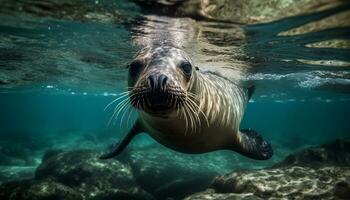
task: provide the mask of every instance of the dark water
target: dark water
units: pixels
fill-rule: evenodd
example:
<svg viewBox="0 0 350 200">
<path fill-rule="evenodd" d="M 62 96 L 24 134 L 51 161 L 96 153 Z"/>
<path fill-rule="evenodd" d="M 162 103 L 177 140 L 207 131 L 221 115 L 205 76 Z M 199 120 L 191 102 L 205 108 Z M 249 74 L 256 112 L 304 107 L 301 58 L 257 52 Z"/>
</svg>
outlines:
<svg viewBox="0 0 350 200">
<path fill-rule="evenodd" d="M 326 143 L 335 139 L 349 137 L 350 127 L 349 119 L 350 111 L 350 55 L 349 44 L 350 30 L 343 18 L 349 17 L 349 5 L 331 6 L 325 9 L 312 11 L 308 10 L 295 16 L 276 16 L 269 21 L 254 22 L 234 20 L 230 22 L 196 17 L 186 25 L 182 16 L 169 14 L 165 17 L 163 11 L 156 12 L 148 6 L 127 1 L 121 1 L 112 3 L 104 1 L 75 1 L 65 4 L 42 6 L 36 1 L 19 1 L 15 3 L 10 1 L 1 1 L 4 5 L 0 12 L 0 152 L 1 182 L 13 179 L 22 179 L 21 175 L 9 177 L 8 173 L 29 170 L 23 176 L 30 177 L 47 149 L 97 149 L 101 151 L 114 140 L 122 137 L 127 131 L 127 126 L 120 116 L 108 127 L 108 122 L 114 109 L 104 110 L 105 106 L 114 99 L 118 97 L 118 93 L 126 91 L 127 72 L 125 68 L 139 48 L 132 43 L 138 40 L 146 41 L 151 36 L 178 26 L 173 24 L 177 21 L 184 26 L 196 27 L 201 34 L 191 41 L 191 53 L 200 55 L 195 61 L 212 69 L 229 67 L 233 74 L 239 74 L 238 80 L 246 84 L 255 84 L 256 91 L 249 103 L 241 127 L 255 129 L 271 142 L 276 152 L 275 156 L 271 161 L 257 162 L 239 156 L 237 165 L 226 164 L 223 159 L 221 168 L 216 170 L 220 173 L 226 173 L 235 167 L 246 168 L 257 168 L 270 165 L 282 159 L 288 154 L 306 146 Z M 280 33 L 310 23 L 341 15 L 338 24 L 332 21 L 289 35 Z M 133 141 L 134 148 L 143 147 L 155 142 L 148 137 L 143 135 Z M 307 45 L 323 41 L 332 41 L 321 47 Z M 153 18 L 146 17 L 153 13 L 163 16 Z M 178 155 L 187 160 L 188 155 Z M 167 25 L 171 28 L 157 29 Z M 164 148 L 161 151 L 172 151 Z M 158 33 L 151 32 L 158 29 Z"/>
</svg>

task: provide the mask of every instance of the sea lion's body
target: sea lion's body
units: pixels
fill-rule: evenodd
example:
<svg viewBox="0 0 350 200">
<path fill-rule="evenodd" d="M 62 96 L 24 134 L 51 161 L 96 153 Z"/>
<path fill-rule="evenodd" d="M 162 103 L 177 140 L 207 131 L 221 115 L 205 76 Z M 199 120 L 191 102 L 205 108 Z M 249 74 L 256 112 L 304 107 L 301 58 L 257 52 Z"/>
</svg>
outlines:
<svg viewBox="0 0 350 200">
<path fill-rule="evenodd" d="M 251 158 L 264 160 L 272 157 L 272 150 L 269 144 L 259 135 L 251 129 L 240 130 L 239 126 L 243 116 L 246 105 L 254 89 L 249 90 L 226 78 L 214 72 L 199 69 L 190 56 L 186 51 L 184 41 L 188 41 L 192 36 L 184 31 L 175 32 L 175 27 L 158 27 L 151 21 L 149 25 L 142 28 L 143 33 L 146 27 L 155 27 L 161 31 L 158 36 L 153 29 L 148 37 L 134 39 L 138 43 L 142 43 L 143 47 L 129 66 L 128 82 L 129 88 L 129 101 L 134 108 L 138 109 L 139 116 L 129 134 L 109 152 L 102 156 L 102 158 L 110 158 L 119 154 L 130 142 L 134 136 L 142 132 L 147 133 L 158 142 L 174 150 L 185 153 L 204 153 L 223 149 L 235 151 Z M 180 23 L 172 23 L 179 26 Z M 164 22 L 159 25 L 164 26 Z"/>
<path fill-rule="evenodd" d="M 201 126 L 191 130 L 186 130 L 186 122 L 182 115 L 177 115 L 166 118 L 152 116 L 145 112 L 141 111 L 140 116 L 140 122 L 147 133 L 157 141 L 166 146 L 177 151 L 188 153 L 202 153 L 222 149 L 231 149 L 239 131 L 239 126 L 248 97 L 248 93 L 233 83 L 221 77 L 208 73 L 198 73 L 196 78 L 197 83 L 196 94 L 200 97 L 199 106 L 202 109 L 196 113 L 200 118 Z"/>
</svg>

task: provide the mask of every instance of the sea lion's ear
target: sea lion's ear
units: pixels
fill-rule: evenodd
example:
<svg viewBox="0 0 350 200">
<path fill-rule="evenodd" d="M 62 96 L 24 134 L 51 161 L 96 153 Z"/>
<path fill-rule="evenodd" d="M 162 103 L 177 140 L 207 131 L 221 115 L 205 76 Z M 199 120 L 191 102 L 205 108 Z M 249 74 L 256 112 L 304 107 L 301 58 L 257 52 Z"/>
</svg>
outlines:
<svg viewBox="0 0 350 200">
<path fill-rule="evenodd" d="M 199 68 L 199 67 L 195 66 L 195 68 L 198 72 Z"/>
</svg>

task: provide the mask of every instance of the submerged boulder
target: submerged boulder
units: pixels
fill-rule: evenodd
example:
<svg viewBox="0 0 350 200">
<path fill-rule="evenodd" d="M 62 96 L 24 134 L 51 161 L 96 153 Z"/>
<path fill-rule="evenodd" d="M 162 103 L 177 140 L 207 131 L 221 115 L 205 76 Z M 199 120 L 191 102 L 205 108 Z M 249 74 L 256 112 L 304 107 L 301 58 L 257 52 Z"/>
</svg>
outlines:
<svg viewBox="0 0 350 200">
<path fill-rule="evenodd" d="M 346 166 L 350 166 L 350 139 L 346 139 L 342 140 L 338 139 L 330 143 L 318 146 L 308 148 L 294 154 L 288 156 L 281 162 L 275 165 L 275 167 L 294 165 L 304 166 L 305 165 L 327 165 Z"/>
<path fill-rule="evenodd" d="M 0 166 L 0 184 L 7 182 L 14 181 L 22 180 L 26 179 L 30 179 L 34 177 L 35 169 L 36 171 L 36 166 Z"/>
<path fill-rule="evenodd" d="M 122 159 L 122 160 L 130 165 L 135 176 L 139 184 L 147 191 L 155 195 L 159 199 L 173 198 L 177 199 L 181 199 L 186 196 L 195 192 L 201 191 L 209 186 L 212 179 L 219 174 L 216 168 L 220 168 L 220 166 L 211 166 L 212 162 L 208 158 L 187 156 L 162 147 L 159 145 L 152 145 L 144 148 L 135 148 L 129 151 Z"/>
<path fill-rule="evenodd" d="M 209 187 L 211 182 L 215 176 L 227 173 L 237 168 L 247 167 L 262 168 L 271 162 L 261 162 L 245 158 L 232 151 L 220 151 L 203 154 L 197 154 L 193 155 L 180 153 L 173 151 L 158 144 L 154 144 L 140 148 L 140 147 L 131 149 L 125 154 L 117 158 L 129 164 L 135 177 L 142 188 L 151 193 L 158 199 L 164 199 L 168 198 L 177 199 L 181 199 L 189 195 Z"/>
<path fill-rule="evenodd" d="M 350 187 L 349 140 L 337 140 L 331 143 L 315 147 L 311 147 L 289 156 L 283 161 L 270 168 L 255 170 L 237 170 L 226 175 L 216 177 L 209 188 L 205 191 L 194 194 L 186 198 L 186 200 L 213 199 L 283 199 L 350 199 Z"/>
<path fill-rule="evenodd" d="M 272 162 L 261 162 L 243 158 L 234 153 L 222 151 L 199 155 L 188 155 L 175 152 L 158 145 L 153 145 L 131 149 L 125 152 L 116 159 L 102 160 L 98 158 L 101 152 L 93 150 L 48 151 L 43 158 L 42 162 L 36 170 L 34 178 L 26 180 L 5 183 L 0 186 L 0 199 L 21 200 L 77 199 L 96 200 L 119 199 L 182 199 L 187 196 L 186 200 L 203 199 L 279 199 L 283 198 L 290 199 L 350 199 L 350 183 L 349 144 L 347 140 L 338 140 L 332 143 L 316 147 L 312 147 L 291 155 L 281 162 L 270 168 L 258 169 Z M 220 174 L 236 170 L 226 175 Z M 252 169 L 242 170 L 243 167 Z"/>
<path fill-rule="evenodd" d="M 49 200 L 53 199 L 62 200 L 79 200 L 83 199 L 82 194 L 69 187 L 57 182 L 56 182 L 49 179 L 40 181 L 31 180 L 12 182 L 6 183 L 0 186 L 0 198 L 8 200 Z"/>
<path fill-rule="evenodd" d="M 248 194 L 252 194 L 257 197 L 264 199 L 274 197 L 274 198 L 305 199 L 330 199 L 335 197 L 344 196 L 350 197 L 350 190 L 349 186 L 350 180 L 350 167 L 324 167 L 316 168 L 293 166 L 277 169 L 268 169 L 252 171 L 238 171 L 225 176 L 217 177 L 213 182 L 212 187 L 219 193 L 234 193 L 241 194 L 242 197 Z M 339 191 L 339 185 L 347 185 L 340 193 Z"/>
<path fill-rule="evenodd" d="M 13 182 L 1 185 L 0 199 L 11 199 L 15 200 L 20 199 L 87 199 L 95 200 L 120 199 L 153 199 L 153 197 L 138 186 L 129 166 L 116 160 L 99 160 L 99 152 L 91 150 L 76 150 L 72 151 L 49 151 L 43 158 L 41 165 L 37 168 L 34 180 Z"/>
<path fill-rule="evenodd" d="M 89 150 L 73 150 L 75 151 L 61 152 L 60 151 L 54 152 L 48 152 L 43 158 L 42 164 L 36 169 L 35 179 L 43 179 L 50 178 L 70 186 L 95 185 L 101 189 L 105 189 L 110 186 L 113 185 L 121 186 L 127 188 L 131 187 L 135 185 L 133 174 L 132 174 L 128 165 L 123 164 L 116 160 L 109 160 L 105 161 L 99 159 L 99 154 L 97 151 Z"/>
<path fill-rule="evenodd" d="M 36 169 L 34 178 L 24 181 L 19 181 L 3 184 L 0 194 L 0 199 L 89 199 L 97 200 L 104 199 L 182 199 L 187 196 L 196 192 L 201 191 L 208 187 L 215 176 L 229 172 L 234 168 L 240 168 L 244 166 L 257 166 L 252 160 L 240 158 L 236 153 L 222 151 L 199 155 L 191 155 L 175 152 L 159 145 L 150 145 L 126 150 L 115 159 L 105 160 L 100 160 L 99 157 L 101 152 L 93 150 L 73 150 L 69 151 L 53 150 L 49 151 L 43 156 L 41 164 Z"/>
</svg>

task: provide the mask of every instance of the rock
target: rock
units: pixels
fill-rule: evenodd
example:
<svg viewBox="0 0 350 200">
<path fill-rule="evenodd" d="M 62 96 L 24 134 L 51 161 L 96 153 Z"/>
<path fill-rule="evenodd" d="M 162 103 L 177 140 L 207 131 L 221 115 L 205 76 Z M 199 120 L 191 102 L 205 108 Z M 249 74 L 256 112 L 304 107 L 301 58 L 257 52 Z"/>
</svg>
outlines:
<svg viewBox="0 0 350 200">
<path fill-rule="evenodd" d="M 6 183 L 0 186 L 0 198 L 8 200 L 49 200 L 53 199 L 62 200 L 79 200 L 84 198 L 79 192 L 75 191 L 71 188 L 59 183 L 53 181 L 48 179 L 43 181 L 36 181 L 32 180 L 28 181 L 12 182 Z"/>
<path fill-rule="evenodd" d="M 349 140 L 338 140 L 332 143 L 316 147 L 312 147 L 290 156 L 285 160 L 271 168 L 238 170 L 243 167 L 262 167 L 272 163 L 251 160 L 243 158 L 237 154 L 230 151 L 221 151 L 198 155 L 191 155 L 178 153 L 158 145 L 150 145 L 126 150 L 118 159 L 102 160 L 98 158 L 101 152 L 93 150 L 75 150 L 69 151 L 53 150 L 46 152 L 32 179 L 5 183 L 0 186 L 0 199 L 9 199 L 13 200 L 26 199 L 40 200 L 45 199 L 77 199 L 96 200 L 119 199 L 182 199 L 187 196 L 186 200 L 201 199 L 277 199 L 285 198 L 290 199 L 350 199 L 350 168 L 348 164 Z M 220 175 L 233 169 L 237 170 L 226 175 Z"/>
<path fill-rule="evenodd" d="M 270 162 L 261 162 L 241 157 L 237 153 L 230 151 L 219 151 L 206 154 L 200 154 L 194 155 L 179 153 L 166 148 L 158 144 L 142 147 L 130 149 L 126 154 L 117 157 L 131 166 L 132 171 L 141 187 L 159 199 L 164 199 L 168 198 L 177 199 L 183 199 L 184 197 L 196 192 L 203 190 L 209 186 L 213 178 L 217 175 L 228 173 L 233 169 L 245 167 L 261 167 L 266 166 Z"/>
<path fill-rule="evenodd" d="M 349 182 L 343 181 L 338 182 L 335 186 L 334 191 L 334 195 L 339 198 L 344 199 L 350 199 L 350 187 Z"/>
<path fill-rule="evenodd" d="M 270 168 L 255 170 L 237 170 L 226 175 L 216 177 L 213 181 L 210 189 L 192 195 L 186 198 L 186 200 L 206 199 L 300 199 L 350 199 L 350 189 L 349 140 L 336 140 L 334 142 L 316 147 L 311 147 L 289 156 L 283 161 Z"/>
<path fill-rule="evenodd" d="M 3 166 L 32 166 L 37 165 L 40 160 L 40 156 L 38 161 L 37 160 L 38 155 L 39 153 L 36 148 L 34 142 L 36 138 L 32 137 L 33 138 L 27 137 L 22 137 L 22 134 L 12 133 L 4 133 L 4 134 L 0 136 L 0 165 Z M 14 135 L 18 135 L 18 137 L 14 136 Z M 30 139 L 29 141 L 27 140 Z"/>
<path fill-rule="evenodd" d="M 304 166 L 305 165 L 323 165 L 328 164 L 326 165 L 346 166 L 350 166 L 350 140 L 335 140 L 335 141 L 324 145 L 313 147 L 308 148 L 301 151 L 297 153 L 289 155 L 285 160 L 275 165 L 275 167 L 294 165 Z"/>
<path fill-rule="evenodd" d="M 34 177 L 36 166 L 0 166 L 0 184 L 3 183 L 11 181 L 16 181 L 26 179 L 30 179 Z"/>
<path fill-rule="evenodd" d="M 227 193 L 217 193 L 212 189 L 205 190 L 207 191 L 196 193 L 194 194 L 189 197 L 185 198 L 185 200 L 264 200 L 250 193 L 249 194 L 245 194 Z"/>
<path fill-rule="evenodd" d="M 212 187 L 214 190 L 202 192 L 186 198 L 186 200 L 203 199 L 267 199 L 271 198 L 278 199 L 284 198 L 289 199 L 332 199 L 337 198 L 349 199 L 350 167 L 325 167 L 315 168 L 294 166 L 292 167 L 286 167 L 278 169 L 249 170 L 243 171 L 237 171 L 228 175 L 216 177 L 212 183 Z"/>
<path fill-rule="evenodd" d="M 42 164 L 37 169 L 35 178 L 40 179 L 51 178 L 68 185 L 74 186 L 85 183 L 89 184 L 101 181 L 102 184 L 108 183 L 109 184 L 122 185 L 126 187 L 134 186 L 134 178 L 130 170 L 129 166 L 123 164 L 115 160 L 107 161 L 100 160 L 98 151 L 88 150 L 76 150 L 65 152 L 55 151 L 49 151 L 43 158 Z"/>
<path fill-rule="evenodd" d="M 34 179 L 29 181 L 20 181 L 2 185 L 2 190 L 7 192 L 0 193 L 0 199 L 8 199 L 9 196 L 12 200 L 20 199 L 84 199 L 91 200 L 120 199 L 154 199 L 153 197 L 138 186 L 129 166 L 116 160 L 99 160 L 100 152 L 91 150 L 76 150 L 72 151 L 48 151 L 43 158 L 41 165 L 37 168 Z"/>
<path fill-rule="evenodd" d="M 194 192 L 200 191 L 209 186 L 210 183 L 213 177 L 219 174 L 213 170 L 207 170 L 212 163 L 207 163 L 206 167 L 200 167 L 203 161 L 206 162 L 207 158 L 201 162 L 201 159 L 183 155 L 161 147 L 158 145 L 148 147 L 129 150 L 127 155 L 124 156 L 124 161 L 130 164 L 139 184 L 147 191 L 155 195 L 159 199 L 165 199 L 169 197 L 180 199 Z M 188 186 L 190 182 L 191 187 Z"/>
</svg>

